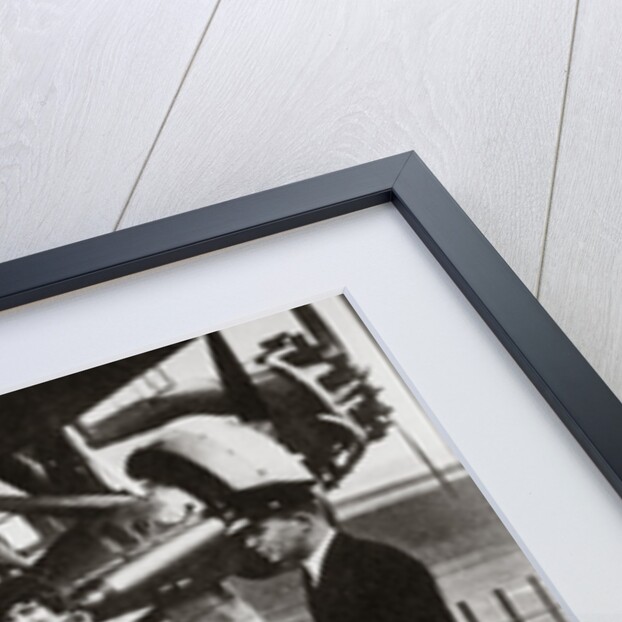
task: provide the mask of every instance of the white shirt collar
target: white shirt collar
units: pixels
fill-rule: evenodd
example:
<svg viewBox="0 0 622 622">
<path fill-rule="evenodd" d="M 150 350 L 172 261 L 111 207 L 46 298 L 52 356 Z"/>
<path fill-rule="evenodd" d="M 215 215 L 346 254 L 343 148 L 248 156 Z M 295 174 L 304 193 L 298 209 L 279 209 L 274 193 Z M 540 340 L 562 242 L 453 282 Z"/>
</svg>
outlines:
<svg viewBox="0 0 622 622">
<path fill-rule="evenodd" d="M 331 544 L 337 534 L 336 530 L 330 529 L 319 545 L 308 558 L 303 561 L 302 564 L 310 577 L 313 585 L 317 585 L 319 583 L 321 576 L 323 564 Z"/>
</svg>

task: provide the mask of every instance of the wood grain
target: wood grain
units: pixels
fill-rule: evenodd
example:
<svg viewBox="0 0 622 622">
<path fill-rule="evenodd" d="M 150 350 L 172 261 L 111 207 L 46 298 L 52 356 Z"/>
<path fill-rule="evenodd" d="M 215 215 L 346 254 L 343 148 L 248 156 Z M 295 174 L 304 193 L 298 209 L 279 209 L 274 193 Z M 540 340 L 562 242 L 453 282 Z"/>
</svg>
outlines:
<svg viewBox="0 0 622 622">
<path fill-rule="evenodd" d="M 416 2 L 410 0 L 268 1 L 223 0 L 121 223 L 128 226 L 409 149 L 415 149 L 530 287 L 536 283 L 574 13 L 573 0 L 516 2 L 432 0 Z"/>
<path fill-rule="evenodd" d="M 216 0 L 187 0 L 180 4 L 158 0 L 131 0 L 124 2 L 99 2 L 95 0 L 37 2 L 22 0 L 8 0 L 0 4 L 0 261 L 112 230 L 121 212 L 214 7 Z"/>
<path fill-rule="evenodd" d="M 622 49 L 619 42 L 622 29 L 622 5 L 614 0 L 582 2 L 579 11 L 566 108 L 542 279 L 541 300 L 544 305 L 618 396 L 622 398 L 622 185 L 621 162 L 622 127 L 620 123 L 620 111 L 622 107 Z"/>
</svg>

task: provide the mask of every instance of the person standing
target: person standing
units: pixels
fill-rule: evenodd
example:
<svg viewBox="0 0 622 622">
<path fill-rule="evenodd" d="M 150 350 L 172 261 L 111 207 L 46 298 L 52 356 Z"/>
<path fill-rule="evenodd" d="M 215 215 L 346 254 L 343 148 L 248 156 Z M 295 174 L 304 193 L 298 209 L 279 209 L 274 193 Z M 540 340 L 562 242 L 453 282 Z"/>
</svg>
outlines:
<svg viewBox="0 0 622 622">
<path fill-rule="evenodd" d="M 378 622 L 453 622 L 453 618 L 442 597 L 430 572 L 421 562 L 392 546 L 355 537 L 344 532 L 337 526 L 325 504 L 312 494 L 311 487 L 284 483 L 271 485 L 246 493 L 243 503 L 250 524 L 244 535 L 246 546 L 265 560 L 284 569 L 297 567 L 301 569 L 309 609 L 315 622 L 360 622 L 367 620 Z"/>
</svg>

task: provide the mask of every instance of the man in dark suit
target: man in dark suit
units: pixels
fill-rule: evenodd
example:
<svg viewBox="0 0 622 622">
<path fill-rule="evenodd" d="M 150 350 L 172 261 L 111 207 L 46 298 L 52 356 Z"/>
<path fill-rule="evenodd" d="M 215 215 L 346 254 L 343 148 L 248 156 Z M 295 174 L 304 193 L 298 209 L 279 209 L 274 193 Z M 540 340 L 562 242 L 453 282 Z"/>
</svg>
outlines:
<svg viewBox="0 0 622 622">
<path fill-rule="evenodd" d="M 338 529 L 327 506 L 312 495 L 310 488 L 295 484 L 276 484 L 252 492 L 246 513 L 252 523 L 245 533 L 246 546 L 269 562 L 284 568 L 301 567 L 309 607 L 315 622 L 407 622 L 452 622 L 453 618 L 449 612 L 429 571 L 418 561 L 394 547 L 354 537 Z"/>
</svg>

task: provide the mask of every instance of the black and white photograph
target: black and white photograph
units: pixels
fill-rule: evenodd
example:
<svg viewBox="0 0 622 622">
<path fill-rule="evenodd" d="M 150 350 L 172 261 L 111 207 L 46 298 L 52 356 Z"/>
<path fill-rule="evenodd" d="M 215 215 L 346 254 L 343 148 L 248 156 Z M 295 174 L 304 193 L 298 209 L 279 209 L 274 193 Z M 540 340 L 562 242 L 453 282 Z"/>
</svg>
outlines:
<svg viewBox="0 0 622 622">
<path fill-rule="evenodd" d="M 313 621 L 622 622 L 620 575 L 622 548 L 622 0 L 0 0 L 0 622 L 142 622 Z"/>
<path fill-rule="evenodd" d="M 403 382 L 345 297 L 338 295 L 22 389 L 0 396 L 0 615 L 3 622 L 261 622 L 385 622 L 562 622 L 567 619 L 543 581 L 450 447 L 451 441 L 434 423 Z"/>
</svg>

